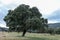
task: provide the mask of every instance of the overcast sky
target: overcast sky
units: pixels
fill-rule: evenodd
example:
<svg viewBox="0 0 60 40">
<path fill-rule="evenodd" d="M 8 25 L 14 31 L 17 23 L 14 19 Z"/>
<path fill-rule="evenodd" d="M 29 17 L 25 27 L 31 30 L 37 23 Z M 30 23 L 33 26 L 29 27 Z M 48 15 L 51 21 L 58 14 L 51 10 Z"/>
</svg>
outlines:
<svg viewBox="0 0 60 40">
<path fill-rule="evenodd" d="M 0 25 L 4 26 L 5 24 L 5 22 L 3 20 L 4 16 L 7 15 L 7 11 L 10 9 L 14 9 L 15 8 L 21 4 L 31 5 L 29 6 L 31 7 L 35 7 L 33 6 L 37 7 L 42 14 L 43 16 L 44 17 L 48 19 L 48 23 L 53 23 L 60 22 L 60 0 L 0 0 Z"/>
</svg>

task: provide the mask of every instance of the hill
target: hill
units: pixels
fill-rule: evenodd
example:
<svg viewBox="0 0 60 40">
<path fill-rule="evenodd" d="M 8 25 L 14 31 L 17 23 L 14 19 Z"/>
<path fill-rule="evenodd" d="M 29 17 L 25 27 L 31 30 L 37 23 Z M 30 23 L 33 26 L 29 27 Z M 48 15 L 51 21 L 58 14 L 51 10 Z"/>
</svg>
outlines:
<svg viewBox="0 0 60 40">
<path fill-rule="evenodd" d="M 60 27 L 60 23 L 52 23 L 48 24 L 48 26 L 53 28 Z"/>
<path fill-rule="evenodd" d="M 0 31 L 8 31 L 8 28 L 4 27 L 1 27 L 0 25 Z"/>
</svg>

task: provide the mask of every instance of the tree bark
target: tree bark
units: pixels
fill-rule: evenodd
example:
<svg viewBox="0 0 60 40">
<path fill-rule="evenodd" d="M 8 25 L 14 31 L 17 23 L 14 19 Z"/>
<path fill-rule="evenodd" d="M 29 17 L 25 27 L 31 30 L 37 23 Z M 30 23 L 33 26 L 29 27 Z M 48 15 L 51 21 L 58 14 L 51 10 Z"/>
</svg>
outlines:
<svg viewBox="0 0 60 40">
<path fill-rule="evenodd" d="M 26 33 L 26 30 L 24 28 L 22 36 L 24 37 Z"/>
</svg>

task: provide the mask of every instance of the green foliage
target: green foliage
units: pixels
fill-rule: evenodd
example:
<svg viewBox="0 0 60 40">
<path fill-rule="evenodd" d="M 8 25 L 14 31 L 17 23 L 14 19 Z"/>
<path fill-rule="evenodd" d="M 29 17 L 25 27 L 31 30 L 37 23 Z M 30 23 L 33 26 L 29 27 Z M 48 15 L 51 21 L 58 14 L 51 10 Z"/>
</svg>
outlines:
<svg viewBox="0 0 60 40">
<path fill-rule="evenodd" d="M 56 34 L 60 34 L 60 28 L 56 28 Z"/>
<path fill-rule="evenodd" d="M 5 21 L 7 26 L 8 26 L 10 30 L 18 31 L 18 32 L 22 30 L 28 30 L 30 28 L 34 29 L 33 30 L 42 28 L 47 27 L 47 22 L 48 24 L 47 19 L 42 18 L 42 15 L 39 11 L 37 7 L 32 7 L 31 9 L 29 5 L 22 4 L 20 5 L 16 8 L 13 10 L 9 10 L 7 15 L 5 16 L 4 21 Z"/>
<path fill-rule="evenodd" d="M 53 28 L 49 28 L 48 31 L 48 33 L 52 34 L 50 35 L 55 34 L 55 29 Z"/>
<path fill-rule="evenodd" d="M 60 28 L 48 28 L 48 33 L 53 34 L 60 34 Z"/>
</svg>

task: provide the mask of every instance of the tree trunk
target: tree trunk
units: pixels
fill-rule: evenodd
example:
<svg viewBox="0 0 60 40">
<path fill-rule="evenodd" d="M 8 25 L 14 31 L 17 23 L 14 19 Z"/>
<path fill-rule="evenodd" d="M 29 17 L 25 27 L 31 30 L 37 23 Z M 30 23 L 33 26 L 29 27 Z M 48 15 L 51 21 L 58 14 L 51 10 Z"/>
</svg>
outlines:
<svg viewBox="0 0 60 40">
<path fill-rule="evenodd" d="M 24 28 L 22 36 L 24 37 L 26 33 L 26 30 Z"/>
</svg>

